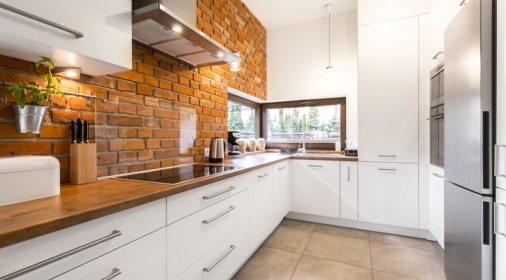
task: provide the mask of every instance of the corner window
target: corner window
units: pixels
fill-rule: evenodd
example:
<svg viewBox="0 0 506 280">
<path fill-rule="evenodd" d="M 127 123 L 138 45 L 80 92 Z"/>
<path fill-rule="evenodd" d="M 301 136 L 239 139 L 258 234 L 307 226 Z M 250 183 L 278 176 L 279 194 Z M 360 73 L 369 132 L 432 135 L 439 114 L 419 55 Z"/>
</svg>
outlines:
<svg viewBox="0 0 506 280">
<path fill-rule="evenodd" d="M 228 107 L 228 131 L 240 131 L 242 134 L 242 138 L 246 139 L 251 138 L 259 138 L 259 123 L 258 119 L 259 113 L 259 108 L 255 108 L 254 106 L 248 106 L 248 104 L 243 104 L 238 101 L 235 97 L 233 102 L 231 97 L 229 98 Z"/>
</svg>

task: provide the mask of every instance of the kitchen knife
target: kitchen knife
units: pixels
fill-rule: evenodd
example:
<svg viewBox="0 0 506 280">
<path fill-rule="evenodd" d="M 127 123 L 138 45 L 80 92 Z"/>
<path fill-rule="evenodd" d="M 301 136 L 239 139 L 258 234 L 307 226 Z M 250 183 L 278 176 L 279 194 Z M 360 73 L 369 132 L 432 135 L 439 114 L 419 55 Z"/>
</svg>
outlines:
<svg viewBox="0 0 506 280">
<path fill-rule="evenodd" d="M 77 141 L 77 121 L 75 120 L 71 120 L 71 141 L 72 143 L 76 143 Z"/>
<path fill-rule="evenodd" d="M 84 143 L 89 143 L 90 127 L 90 122 L 86 120 L 85 122 L 84 120 Z"/>
<path fill-rule="evenodd" d="M 80 118 L 78 118 L 77 121 L 77 132 L 78 130 L 77 137 L 77 143 L 82 143 L 83 141 L 83 125 L 84 127 L 83 120 Z"/>
</svg>

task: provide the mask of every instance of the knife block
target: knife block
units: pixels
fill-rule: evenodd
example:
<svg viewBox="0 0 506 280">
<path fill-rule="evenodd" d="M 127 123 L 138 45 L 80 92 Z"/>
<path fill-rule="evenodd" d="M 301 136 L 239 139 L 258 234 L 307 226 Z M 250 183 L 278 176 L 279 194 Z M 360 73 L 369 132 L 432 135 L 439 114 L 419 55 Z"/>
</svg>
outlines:
<svg viewBox="0 0 506 280">
<path fill-rule="evenodd" d="M 85 184 L 95 182 L 97 177 L 96 166 L 96 143 L 82 143 L 78 144 L 70 144 L 70 184 Z"/>
</svg>

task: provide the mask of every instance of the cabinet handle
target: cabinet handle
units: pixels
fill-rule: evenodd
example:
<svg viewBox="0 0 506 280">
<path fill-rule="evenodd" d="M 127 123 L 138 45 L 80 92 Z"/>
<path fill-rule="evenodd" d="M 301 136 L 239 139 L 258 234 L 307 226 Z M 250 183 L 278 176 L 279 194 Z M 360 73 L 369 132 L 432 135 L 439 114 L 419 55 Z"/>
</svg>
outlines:
<svg viewBox="0 0 506 280">
<path fill-rule="evenodd" d="M 438 178 L 444 179 L 444 176 L 442 176 L 436 173 L 432 173 L 432 175 Z"/>
<path fill-rule="evenodd" d="M 347 177 L 349 183 L 350 181 L 350 167 L 348 167 L 348 179 Z"/>
<path fill-rule="evenodd" d="M 506 174 L 501 174 L 499 171 L 500 163 L 499 159 L 500 153 L 500 148 L 502 148 L 506 147 L 506 145 L 499 145 L 499 144 L 494 146 L 494 176 L 506 177 Z"/>
<path fill-rule="evenodd" d="M 396 171 L 396 169 L 394 168 L 378 168 L 379 171 Z"/>
<path fill-rule="evenodd" d="M 228 192 L 233 190 L 237 188 L 235 186 L 231 186 L 231 187 L 225 190 L 220 191 L 211 195 L 203 196 L 204 201 L 205 200 L 208 200 L 220 195 L 221 195 Z"/>
<path fill-rule="evenodd" d="M 500 205 L 501 206 L 506 207 L 506 204 L 497 202 L 495 202 L 494 205 L 494 234 L 498 234 L 503 236 L 506 237 L 506 233 L 500 232 L 497 229 L 497 222 L 498 224 L 497 217 L 497 213 Z"/>
<path fill-rule="evenodd" d="M 313 167 L 320 168 L 324 166 L 320 165 L 308 165 L 308 167 Z"/>
<path fill-rule="evenodd" d="M 437 120 L 442 119 L 445 117 L 443 116 L 435 116 L 437 117 L 433 117 L 426 119 L 429 120 Z"/>
<path fill-rule="evenodd" d="M 378 157 L 395 158 L 396 158 L 396 155 L 378 155 Z"/>
<path fill-rule="evenodd" d="M 235 207 L 233 206 L 229 206 L 231 207 L 227 210 L 208 220 L 203 220 L 204 225 L 205 224 L 209 224 L 219 218 L 235 209 Z"/>
<path fill-rule="evenodd" d="M 228 255 L 237 247 L 235 245 L 231 245 L 229 250 L 214 263 L 210 266 L 203 269 L 204 272 L 209 272 L 219 263 Z"/>
<path fill-rule="evenodd" d="M 262 178 L 267 176 L 270 174 L 265 173 L 262 175 L 258 175 L 258 178 Z"/>
<path fill-rule="evenodd" d="M 81 38 L 85 35 L 84 34 L 80 32 L 64 26 L 54 22 L 48 20 L 27 12 L 21 10 L 3 3 L 0 3 L 0 8 L 4 9 L 11 12 L 15 13 L 28 18 L 42 23 L 48 25 L 75 35 L 76 38 Z"/>
<path fill-rule="evenodd" d="M 467 0 L 462 0 L 462 3 L 461 1 L 460 6 L 465 6 L 463 5 L 467 4 Z"/>
<path fill-rule="evenodd" d="M 109 280 L 114 278 L 118 276 L 122 273 L 120 269 L 116 268 L 114 268 L 112 274 L 111 274 L 101 280 Z"/>
<path fill-rule="evenodd" d="M 435 60 L 441 55 L 445 52 L 441 51 L 440 51 L 431 59 Z"/>
<path fill-rule="evenodd" d="M 279 167 L 279 169 L 285 169 L 287 167 L 285 166 L 281 166 L 283 167 Z"/>
<path fill-rule="evenodd" d="M 111 234 L 91 242 L 58 255 L 35 264 L 2 277 L 0 277 L 0 280 L 9 280 L 17 278 L 23 275 L 48 265 L 85 250 L 112 239 L 117 237 L 121 235 L 121 231 L 115 230 Z"/>
</svg>

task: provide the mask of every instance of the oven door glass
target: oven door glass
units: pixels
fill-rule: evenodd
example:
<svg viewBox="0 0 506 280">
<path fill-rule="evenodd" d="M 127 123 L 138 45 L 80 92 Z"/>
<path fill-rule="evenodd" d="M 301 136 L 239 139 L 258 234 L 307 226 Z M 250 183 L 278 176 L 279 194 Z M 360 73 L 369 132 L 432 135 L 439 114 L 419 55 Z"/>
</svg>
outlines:
<svg viewBox="0 0 506 280">
<path fill-rule="evenodd" d="M 438 75 L 439 79 L 439 105 L 445 104 L 444 103 L 444 71 L 443 71 Z"/>
<path fill-rule="evenodd" d="M 431 83 L 430 96 L 431 96 L 430 101 L 430 106 L 431 108 L 435 107 L 439 105 L 439 80 L 440 75 L 436 75 L 435 77 L 431 79 Z"/>
<path fill-rule="evenodd" d="M 439 120 L 437 119 L 432 119 L 430 122 L 430 164 L 433 165 L 439 166 Z"/>
</svg>

